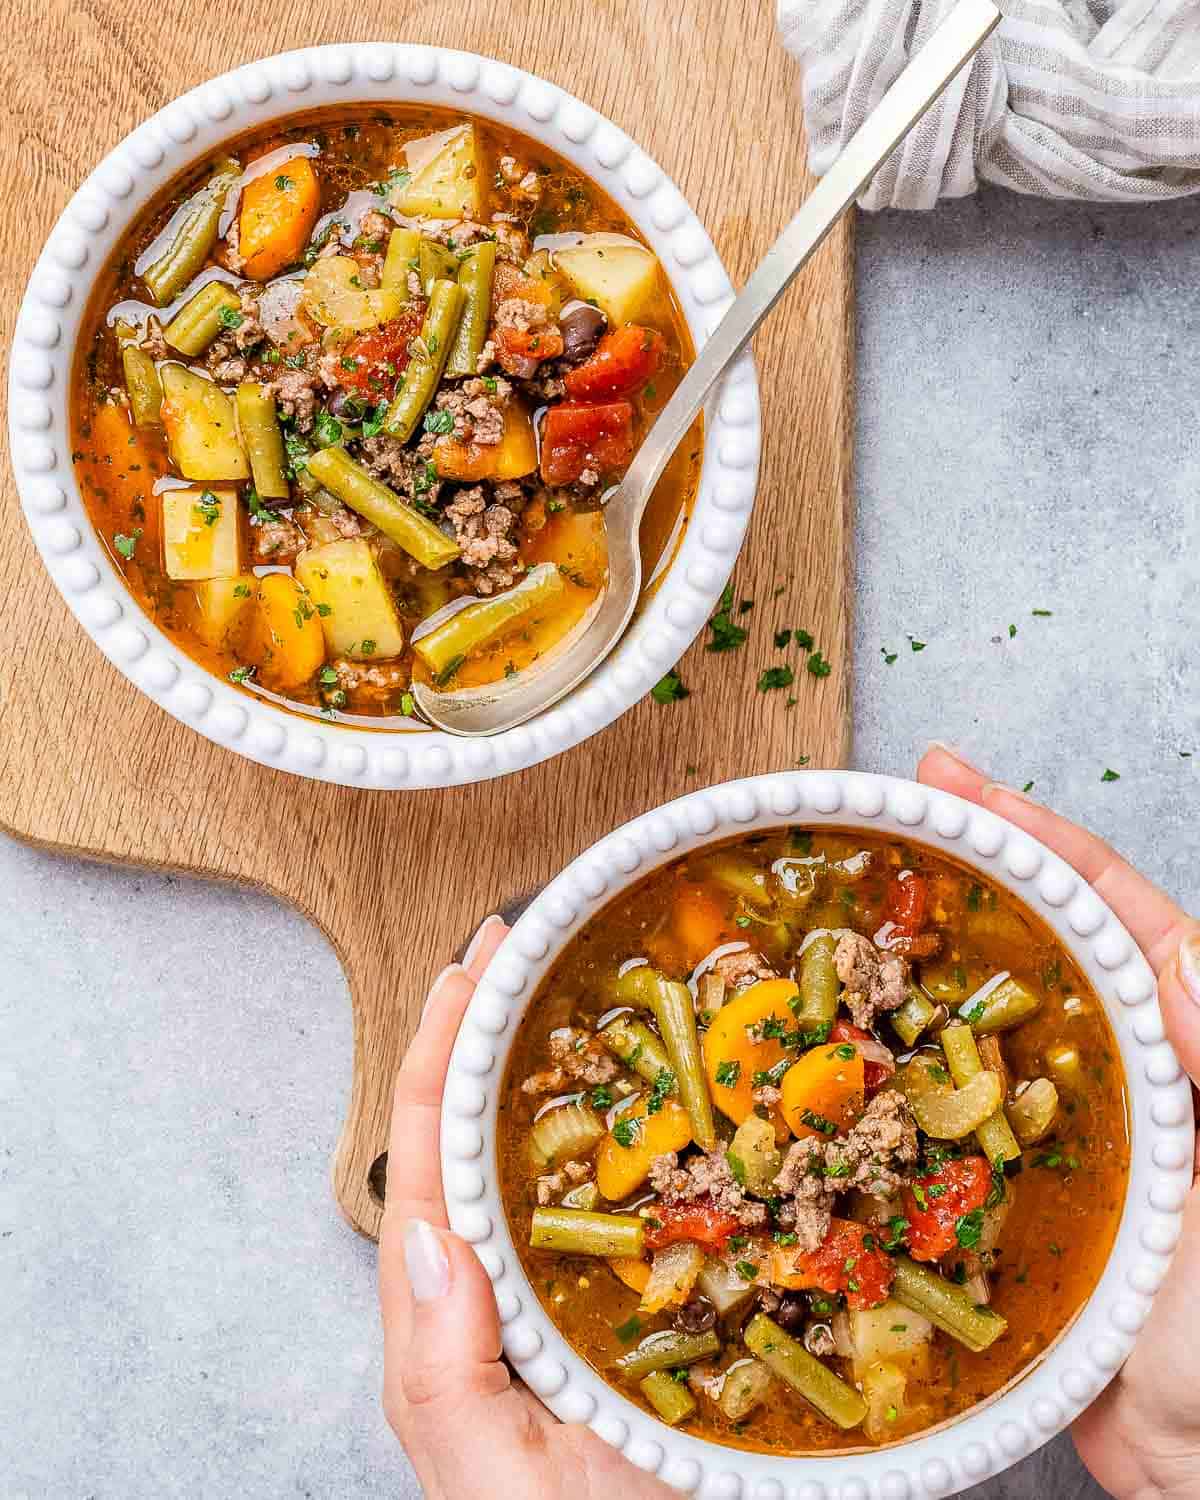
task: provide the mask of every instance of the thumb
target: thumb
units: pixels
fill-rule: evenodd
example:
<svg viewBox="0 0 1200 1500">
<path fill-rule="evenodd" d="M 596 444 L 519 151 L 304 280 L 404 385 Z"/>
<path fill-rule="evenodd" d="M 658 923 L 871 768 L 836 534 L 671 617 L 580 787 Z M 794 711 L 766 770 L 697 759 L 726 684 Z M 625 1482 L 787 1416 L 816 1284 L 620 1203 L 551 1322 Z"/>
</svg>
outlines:
<svg viewBox="0 0 1200 1500">
<path fill-rule="evenodd" d="M 1176 952 L 1165 964 L 1159 975 L 1158 984 L 1160 1004 L 1167 1034 L 1182 1065 L 1194 1083 L 1200 1086 L 1200 923 L 1195 923 L 1184 936 Z"/>
<path fill-rule="evenodd" d="M 404 1227 L 402 1241 L 404 1265 L 412 1302 L 409 1347 L 400 1357 L 401 1395 L 412 1417 L 420 1422 L 424 1411 L 441 1415 L 464 1400 L 500 1394 L 511 1386 L 508 1369 L 501 1359 L 501 1337 L 498 1311 L 490 1280 L 474 1252 L 461 1238 L 419 1219 L 410 1219 Z"/>
</svg>

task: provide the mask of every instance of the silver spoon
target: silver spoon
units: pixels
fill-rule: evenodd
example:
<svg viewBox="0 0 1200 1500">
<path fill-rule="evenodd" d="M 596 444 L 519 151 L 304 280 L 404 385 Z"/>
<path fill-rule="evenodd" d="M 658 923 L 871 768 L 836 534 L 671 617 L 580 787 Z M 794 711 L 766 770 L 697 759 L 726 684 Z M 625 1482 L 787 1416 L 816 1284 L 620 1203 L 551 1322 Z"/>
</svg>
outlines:
<svg viewBox="0 0 1200 1500">
<path fill-rule="evenodd" d="M 753 273 L 656 420 L 622 480 L 605 496 L 604 508 L 608 553 L 608 577 L 604 594 L 573 639 L 537 667 L 488 686 L 444 693 L 416 683 L 411 690 L 419 710 L 434 726 L 459 736 L 494 736 L 537 715 L 574 689 L 607 657 L 625 632 L 641 593 L 642 572 L 638 530 L 650 496 L 667 463 L 692 426 L 712 388 L 749 342 L 755 330 L 892 150 L 902 140 L 999 23 L 1001 15 L 991 0 L 961 0 L 888 90 Z"/>
</svg>

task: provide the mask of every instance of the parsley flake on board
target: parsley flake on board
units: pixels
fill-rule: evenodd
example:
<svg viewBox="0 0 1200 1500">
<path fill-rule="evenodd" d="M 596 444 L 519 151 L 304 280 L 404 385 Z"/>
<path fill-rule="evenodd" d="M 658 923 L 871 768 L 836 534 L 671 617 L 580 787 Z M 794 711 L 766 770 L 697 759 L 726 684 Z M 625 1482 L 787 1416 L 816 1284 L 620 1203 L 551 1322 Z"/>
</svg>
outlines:
<svg viewBox="0 0 1200 1500">
<path fill-rule="evenodd" d="M 679 701 L 689 696 L 689 690 L 685 687 L 677 670 L 672 670 L 664 675 L 651 689 L 651 697 L 657 703 L 665 705 Z"/>
<path fill-rule="evenodd" d="M 791 667 L 783 665 L 765 669 L 761 672 L 757 682 L 757 690 L 761 692 L 789 687 L 795 678 Z"/>
<path fill-rule="evenodd" d="M 746 642 L 748 631 L 732 621 L 731 612 L 733 604 L 733 584 L 728 584 L 722 594 L 719 603 L 719 608 L 709 620 L 708 627 L 712 634 L 712 639 L 706 643 L 706 650 L 713 652 L 722 652 L 738 649 Z"/>
<path fill-rule="evenodd" d="M 824 678 L 829 676 L 832 670 L 831 665 L 823 656 L 820 651 L 814 651 L 809 657 L 806 665 L 809 673 L 818 678 Z"/>
<path fill-rule="evenodd" d="M 927 643 L 919 640 L 910 635 L 906 638 L 909 640 L 911 649 L 914 653 L 922 651 L 926 648 Z"/>
</svg>

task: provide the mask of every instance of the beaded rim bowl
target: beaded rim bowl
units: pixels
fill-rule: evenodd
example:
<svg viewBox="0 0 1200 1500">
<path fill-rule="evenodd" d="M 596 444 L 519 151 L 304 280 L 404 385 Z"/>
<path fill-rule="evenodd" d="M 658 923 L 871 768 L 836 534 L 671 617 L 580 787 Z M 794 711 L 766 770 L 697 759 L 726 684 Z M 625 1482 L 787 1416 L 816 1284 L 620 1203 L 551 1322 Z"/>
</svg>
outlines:
<svg viewBox="0 0 1200 1500">
<path fill-rule="evenodd" d="M 738 360 L 709 406 L 697 503 L 677 555 L 659 588 L 608 660 L 570 696 L 534 721 L 487 740 L 465 740 L 437 731 L 386 731 L 311 720 L 245 694 L 202 668 L 169 640 L 134 601 L 100 543 L 81 500 L 70 457 L 69 390 L 73 352 L 94 279 L 132 218 L 175 174 L 233 135 L 302 109 L 325 105 L 401 101 L 457 107 L 523 131 L 583 169 L 630 215 L 664 265 L 697 348 L 703 344 L 733 299 L 733 288 L 707 233 L 673 182 L 625 133 L 579 99 L 518 68 L 462 52 L 416 45 L 382 43 L 319 46 L 250 63 L 194 88 L 139 126 L 104 159 L 66 206 L 35 265 L 16 323 L 10 361 L 9 412 L 12 464 L 27 521 L 45 565 L 72 612 L 111 662 L 160 707 L 216 743 L 268 766 L 347 786 L 423 789 L 482 781 L 536 764 L 601 730 L 640 699 L 683 653 L 710 615 L 739 552 L 755 495 L 760 442 L 758 389 L 749 354 Z"/>
<path fill-rule="evenodd" d="M 468 1008 L 451 1059 L 442 1113 L 442 1171 L 451 1226 L 472 1244 L 495 1286 L 506 1354 L 526 1384 L 563 1420 L 586 1423 L 640 1467 L 687 1493 L 713 1500 L 922 1500 L 949 1495 L 1004 1470 L 1069 1424 L 1100 1391 L 1126 1359 L 1170 1263 L 1191 1184 L 1194 1144 L 1191 1087 L 1165 1037 L 1152 970 L 1122 925 L 1084 880 L 1059 857 L 997 815 L 937 789 L 874 774 L 811 770 L 753 777 L 693 792 L 615 830 L 578 857 L 535 898 L 487 969 Z M 1016 894 L 1054 931 L 1098 991 L 1117 1039 L 1127 1082 L 1131 1124 L 1131 1162 L 1126 1201 L 1114 1247 L 1098 1285 L 1072 1324 L 1040 1361 L 1011 1387 L 949 1424 L 881 1451 L 842 1456 L 789 1458 L 736 1450 L 672 1430 L 611 1388 L 575 1353 L 544 1312 L 521 1267 L 499 1194 L 495 1160 L 497 1112 L 508 1053 L 519 1022 L 540 981 L 572 936 L 611 899 L 662 864 L 714 840 L 790 823 L 852 827 L 910 837 L 956 857 Z"/>
</svg>

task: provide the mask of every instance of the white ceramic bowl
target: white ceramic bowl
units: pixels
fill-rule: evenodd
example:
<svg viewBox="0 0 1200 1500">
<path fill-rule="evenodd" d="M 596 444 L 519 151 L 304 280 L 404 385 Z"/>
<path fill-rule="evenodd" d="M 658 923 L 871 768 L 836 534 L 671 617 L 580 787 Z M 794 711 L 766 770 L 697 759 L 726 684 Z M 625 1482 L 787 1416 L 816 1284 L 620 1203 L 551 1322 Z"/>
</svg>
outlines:
<svg viewBox="0 0 1200 1500">
<path fill-rule="evenodd" d="M 916 1500 L 955 1493 L 1005 1469 L 1064 1427 L 1093 1399 L 1126 1358 L 1170 1263 L 1191 1181 L 1194 1144 L 1190 1086 L 1165 1038 L 1152 971 L 1121 924 L 1085 882 L 1057 856 L 994 814 L 937 790 L 875 774 L 811 771 L 756 777 L 697 791 L 628 823 L 582 854 L 542 891 L 520 919 L 477 987 L 454 1048 L 442 1114 L 442 1167 L 451 1226 L 473 1244 L 496 1289 L 506 1354 L 527 1383 L 562 1420 L 585 1422 L 639 1466 L 686 1492 L 718 1500 Z M 659 866 L 713 840 L 789 823 L 852 827 L 919 840 L 956 857 L 1016 894 L 1053 929 L 1101 996 L 1122 1054 L 1131 1110 L 1132 1148 L 1127 1200 L 1112 1254 L 1097 1288 L 1075 1321 L 1038 1365 L 1006 1392 L 936 1431 L 880 1451 L 850 1456 L 784 1459 L 726 1448 L 670 1429 L 605 1384 L 569 1346 L 543 1311 L 523 1272 L 498 1192 L 495 1153 L 497 1107 L 509 1047 L 525 1007 L 566 942 L 611 899 Z"/>
<path fill-rule="evenodd" d="M 95 535 L 74 479 L 67 408 L 73 350 L 94 280 L 131 220 L 174 175 L 232 135 L 296 111 L 331 104 L 410 102 L 459 108 L 519 129 L 572 161 L 608 192 L 633 219 L 666 268 L 697 348 L 704 343 L 733 298 L 732 286 L 703 227 L 667 174 L 611 122 L 557 87 L 516 68 L 470 54 L 429 47 L 383 43 L 320 46 L 241 66 L 191 91 L 136 128 L 90 175 L 58 220 L 34 269 L 15 327 L 10 366 L 10 431 L 13 468 L 28 524 L 48 570 L 75 616 L 112 663 L 161 707 L 215 742 L 269 766 L 350 786 L 415 789 L 479 781 L 534 765 L 598 732 L 647 693 L 701 631 L 736 560 L 754 500 L 760 440 L 758 391 L 749 354 L 739 361 L 710 405 L 696 511 L 667 578 L 613 655 L 581 688 L 535 721 L 488 740 L 467 741 L 438 732 L 366 730 L 299 717 L 241 692 L 200 668 L 153 624 L 129 594 Z"/>
</svg>

